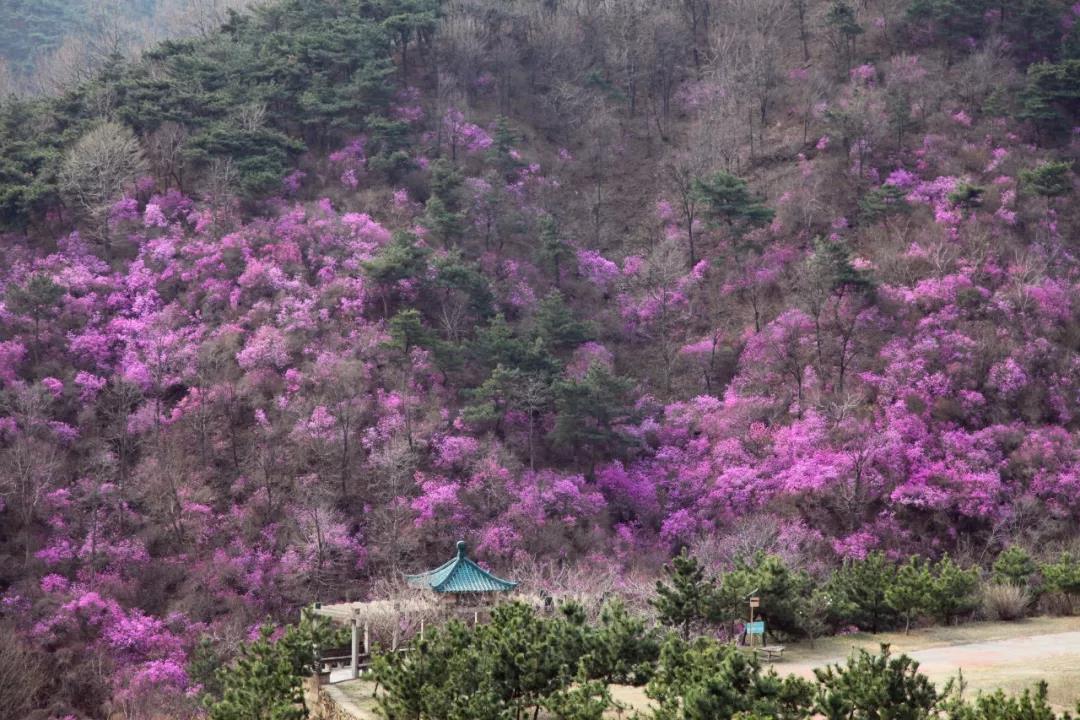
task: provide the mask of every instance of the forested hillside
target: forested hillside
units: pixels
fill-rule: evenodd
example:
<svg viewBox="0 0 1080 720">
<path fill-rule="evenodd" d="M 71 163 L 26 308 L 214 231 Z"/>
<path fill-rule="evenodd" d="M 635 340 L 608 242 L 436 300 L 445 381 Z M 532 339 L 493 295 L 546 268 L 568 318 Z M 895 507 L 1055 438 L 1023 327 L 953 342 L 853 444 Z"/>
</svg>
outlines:
<svg viewBox="0 0 1080 720">
<path fill-rule="evenodd" d="M 212 33 L 225 20 L 230 9 L 241 10 L 257 4 L 258 0 L 6 0 L 0 6 L 0 95 L 15 93 L 26 95 L 55 94 L 71 83 L 90 79 L 108 62 L 118 57 L 131 57 L 158 41 L 168 38 Z"/>
<path fill-rule="evenodd" d="M 293 620 L 304 603 L 379 595 L 400 572 L 435 566 L 463 536 L 481 558 L 539 587 L 635 584 L 686 546 L 720 568 L 764 550 L 813 577 L 878 550 L 897 560 L 915 553 L 987 568 L 1004 548 L 1021 545 L 1042 561 L 1076 548 L 1080 482 L 1080 317 L 1073 162 L 1080 145 L 1080 6 L 1054 0 L 271 0 L 213 30 L 191 27 L 129 59 L 110 52 L 92 77 L 70 76 L 0 106 L 0 661 L 36 669 L 4 704 L 46 718 L 195 716 L 216 668 L 266 621 Z M 0 49 L 11 72 L 28 78 L 91 17 L 76 3 L 14 2 L 0 7 Z"/>
</svg>

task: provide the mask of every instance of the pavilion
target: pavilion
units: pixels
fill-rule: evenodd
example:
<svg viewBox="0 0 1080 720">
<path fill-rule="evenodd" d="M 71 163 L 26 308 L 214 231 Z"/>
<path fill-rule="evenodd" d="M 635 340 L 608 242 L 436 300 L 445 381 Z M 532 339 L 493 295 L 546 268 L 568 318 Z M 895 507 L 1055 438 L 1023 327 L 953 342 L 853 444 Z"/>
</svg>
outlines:
<svg viewBox="0 0 1080 720">
<path fill-rule="evenodd" d="M 494 605 L 496 596 L 513 591 L 520 583 L 501 578 L 485 570 L 467 556 L 465 541 L 457 541 L 455 556 L 435 569 L 413 575 L 405 574 L 404 578 L 408 586 L 422 591 L 417 596 L 402 600 L 381 600 L 316 606 L 315 612 L 339 623 L 351 625 L 352 633 L 349 658 L 350 678 L 359 678 L 361 656 L 370 661 L 370 623 L 390 624 L 392 629 L 391 651 L 397 651 L 398 629 L 402 615 L 419 619 L 420 635 L 422 639 L 425 620 L 444 617 L 449 613 L 469 612 L 474 624 L 478 622 L 480 611 Z M 363 640 L 363 650 L 361 654 L 361 627 Z"/>
<path fill-rule="evenodd" d="M 415 575 L 405 575 L 406 582 L 414 588 L 429 589 L 443 597 L 452 598 L 460 603 L 485 597 L 491 594 L 508 592 L 518 587 L 518 582 L 502 579 L 485 570 L 469 558 L 466 553 L 466 543 L 460 539 L 456 544 L 457 553 L 455 557 L 435 569 Z"/>
</svg>

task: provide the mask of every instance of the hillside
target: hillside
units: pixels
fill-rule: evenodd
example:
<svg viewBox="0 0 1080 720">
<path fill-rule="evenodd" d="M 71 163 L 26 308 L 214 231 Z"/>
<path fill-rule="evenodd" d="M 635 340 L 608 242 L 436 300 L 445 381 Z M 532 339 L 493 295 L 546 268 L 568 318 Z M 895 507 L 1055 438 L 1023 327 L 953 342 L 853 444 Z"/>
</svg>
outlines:
<svg viewBox="0 0 1080 720">
<path fill-rule="evenodd" d="M 115 57 L 132 57 L 163 39 L 213 33 L 226 18 L 229 10 L 243 10 L 256 4 L 256 0 L 6 0 L 0 7 L 0 95 L 52 95 L 92 77 Z"/>
<path fill-rule="evenodd" d="M 24 688 L 28 717 L 192 717 L 216 667 L 265 621 L 293 620 L 302 604 L 383 594 L 397 574 L 441 562 L 463 536 L 479 557 L 545 589 L 642 586 L 683 546 L 718 568 L 766 551 L 815 578 L 874 551 L 955 558 L 986 569 L 1002 549 L 1019 544 L 1044 561 L 1076 547 L 1080 482 L 1080 317 L 1073 194 L 1080 88 L 1080 9 L 1056 0 L 708 0 L 591 2 L 515 0 L 276 0 L 226 17 L 219 30 L 184 33 L 47 93 L 0 104 L 0 619 L 18 663 L 40 666 L 42 687 Z M 33 64 L 26 47 L 0 35 L 9 62 Z M 48 18 L 49 42 L 66 34 Z"/>
</svg>

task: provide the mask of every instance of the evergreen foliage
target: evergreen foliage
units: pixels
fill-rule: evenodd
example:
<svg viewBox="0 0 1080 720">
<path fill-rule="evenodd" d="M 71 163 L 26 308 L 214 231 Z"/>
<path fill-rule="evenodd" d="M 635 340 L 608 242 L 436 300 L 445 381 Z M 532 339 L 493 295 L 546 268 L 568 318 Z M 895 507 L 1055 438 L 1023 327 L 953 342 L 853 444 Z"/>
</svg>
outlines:
<svg viewBox="0 0 1080 720">
<path fill-rule="evenodd" d="M 658 612 L 661 623 L 678 629 L 684 640 L 688 640 L 693 626 L 711 616 L 713 605 L 716 599 L 715 583 L 705 575 L 705 570 L 696 558 L 692 557 L 685 549 L 664 568 L 668 578 L 668 583 L 658 579 L 656 586 L 656 598 L 651 602 Z"/>
<path fill-rule="evenodd" d="M 847 560 L 833 576 L 830 582 L 830 591 L 835 599 L 834 610 L 835 617 L 844 618 L 861 628 L 876 633 L 893 625 L 896 617 L 896 610 L 888 603 L 887 594 L 895 579 L 896 567 L 883 553 L 875 551 L 862 560 Z"/>
<path fill-rule="evenodd" d="M 1032 578 L 1038 570 L 1037 565 L 1026 550 L 1019 546 L 1014 545 L 1003 550 L 995 559 L 992 567 L 994 580 L 999 583 L 1013 585 L 1019 587 L 1027 587 L 1030 583 Z"/>
<path fill-rule="evenodd" d="M 874 720 L 885 717 L 901 720 L 924 720 L 935 715 L 949 689 L 940 694 L 927 677 L 918 672 L 918 663 L 905 655 L 893 656 L 887 645 L 883 645 L 879 654 L 872 654 L 860 649 L 842 665 L 838 664 L 814 670 L 818 685 L 813 709 L 827 720 Z"/>
</svg>

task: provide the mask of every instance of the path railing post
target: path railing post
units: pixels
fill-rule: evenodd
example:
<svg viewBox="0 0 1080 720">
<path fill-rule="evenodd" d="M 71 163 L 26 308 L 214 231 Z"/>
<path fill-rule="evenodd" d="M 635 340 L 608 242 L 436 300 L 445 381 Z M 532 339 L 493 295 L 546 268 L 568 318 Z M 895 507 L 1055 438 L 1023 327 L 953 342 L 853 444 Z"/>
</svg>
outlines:
<svg viewBox="0 0 1080 720">
<path fill-rule="evenodd" d="M 350 678 L 356 680 L 359 676 L 359 630 L 357 618 L 353 617 L 351 623 L 351 649 Z"/>
</svg>

